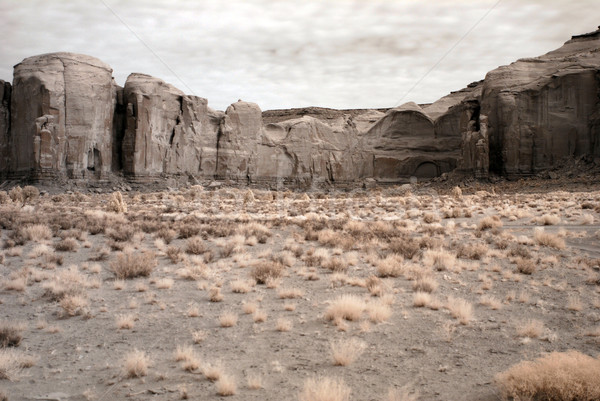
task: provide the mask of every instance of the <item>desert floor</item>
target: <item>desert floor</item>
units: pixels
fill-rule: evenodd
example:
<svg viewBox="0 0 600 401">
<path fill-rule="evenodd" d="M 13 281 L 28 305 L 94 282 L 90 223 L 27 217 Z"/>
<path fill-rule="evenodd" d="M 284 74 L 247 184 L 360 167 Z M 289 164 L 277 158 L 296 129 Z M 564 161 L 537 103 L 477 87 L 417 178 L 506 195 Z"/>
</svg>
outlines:
<svg viewBox="0 0 600 401">
<path fill-rule="evenodd" d="M 547 352 L 575 350 L 595 357 L 600 351 L 600 189 L 509 192 L 497 188 L 436 191 L 425 186 L 404 186 L 351 192 L 294 193 L 225 188 L 210 190 L 199 187 L 160 193 L 124 193 L 121 200 L 117 194 L 59 194 L 11 200 L 5 196 L 0 208 L 0 337 L 7 339 L 0 350 L 0 392 L 10 400 L 140 400 L 213 399 L 232 393 L 231 400 L 318 400 L 302 392 L 314 385 L 309 379 L 329 378 L 350 388 L 350 400 L 496 400 L 501 397 L 494 376 L 520 361 L 534 359 Z M 141 277 L 116 278 L 137 272 Z"/>
</svg>

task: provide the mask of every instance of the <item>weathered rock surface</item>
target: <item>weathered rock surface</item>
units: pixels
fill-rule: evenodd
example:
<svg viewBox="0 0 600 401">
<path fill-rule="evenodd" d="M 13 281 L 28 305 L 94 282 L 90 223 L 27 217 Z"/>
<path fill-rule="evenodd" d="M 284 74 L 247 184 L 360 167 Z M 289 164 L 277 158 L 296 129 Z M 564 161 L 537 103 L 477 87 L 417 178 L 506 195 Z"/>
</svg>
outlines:
<svg viewBox="0 0 600 401">
<path fill-rule="evenodd" d="M 523 59 L 489 72 L 485 78 L 481 103 L 481 114 L 489 118 L 489 147 L 490 167 L 493 171 L 511 176 L 526 175 L 550 168 L 562 158 L 570 156 L 599 155 L 600 129 L 599 119 L 600 65 L 600 29 L 595 32 L 575 37 L 560 48 L 539 57 Z"/>
<path fill-rule="evenodd" d="M 122 148 L 123 173 L 137 178 L 174 174 L 201 176 L 213 176 L 216 166 L 217 134 L 222 114 L 213 111 L 207 107 L 207 100 L 199 97 L 185 95 L 183 92 L 159 79 L 143 74 L 134 73 L 129 76 L 124 88 L 124 99 L 126 119 Z"/>
<path fill-rule="evenodd" d="M 559 49 L 537 58 L 523 59 L 490 72 L 485 79 L 427 105 L 408 103 L 392 109 L 362 110 L 337 110 L 313 107 L 298 109 L 262 111 L 257 104 L 237 101 L 224 112 L 209 109 L 206 99 L 188 95 L 159 79 L 144 74 L 132 73 L 122 89 L 113 82 L 110 67 L 92 57 L 67 53 L 57 53 L 31 57 L 16 66 L 13 85 L 0 81 L 0 175 L 7 177 L 43 178 L 58 175 L 73 178 L 104 178 L 113 173 L 122 173 L 130 179 L 145 181 L 163 177 L 228 180 L 245 183 L 278 182 L 305 186 L 324 181 L 335 183 L 386 181 L 403 181 L 412 176 L 430 178 L 456 169 L 483 179 L 492 171 L 510 176 L 533 174 L 553 167 L 562 157 L 600 157 L 600 31 L 575 37 Z"/>
<path fill-rule="evenodd" d="M 8 145 L 10 125 L 10 109 L 11 87 L 10 83 L 0 80 L 0 176 L 7 172 L 10 159 L 10 155 L 8 149 Z"/>
<path fill-rule="evenodd" d="M 111 67 L 92 57 L 68 53 L 53 53 L 28 58 L 15 66 L 11 105 L 11 131 L 8 145 L 12 156 L 9 165 L 10 172 L 17 176 L 32 175 L 36 177 L 63 175 L 73 178 L 107 175 L 111 170 L 112 158 L 112 124 L 114 105 L 114 92 Z"/>
</svg>

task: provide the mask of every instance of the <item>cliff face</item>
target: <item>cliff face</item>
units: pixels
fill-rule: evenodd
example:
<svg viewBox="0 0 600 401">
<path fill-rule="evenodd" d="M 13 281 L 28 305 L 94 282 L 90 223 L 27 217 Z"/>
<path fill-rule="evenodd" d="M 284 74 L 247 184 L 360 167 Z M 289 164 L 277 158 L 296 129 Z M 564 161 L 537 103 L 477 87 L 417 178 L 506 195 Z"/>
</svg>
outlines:
<svg viewBox="0 0 600 401">
<path fill-rule="evenodd" d="M 37 177 L 64 175 L 70 178 L 104 177 L 111 171 L 112 159 L 112 140 L 115 87 L 112 77 L 112 68 L 92 57 L 67 53 L 55 53 L 27 58 L 15 67 L 11 103 L 11 127 L 8 144 L 11 156 L 8 169 L 11 175 Z"/>
<path fill-rule="evenodd" d="M 489 72 L 485 78 L 481 103 L 481 114 L 488 117 L 490 167 L 493 171 L 511 176 L 532 174 L 552 167 L 560 159 L 569 156 L 600 155 L 598 145 L 600 138 L 599 112 L 600 76 L 600 30 L 593 33 L 573 38 L 560 48 L 540 57 L 523 59 Z"/>
<path fill-rule="evenodd" d="M 0 80 L 0 177 L 42 179 L 54 177 L 105 179 L 118 172 L 133 180 L 142 181 L 170 176 L 188 179 L 220 179 L 247 183 L 278 182 L 306 186 L 316 182 L 346 183 L 369 179 L 388 182 L 402 181 L 412 176 L 427 178 L 457 169 L 467 174 L 484 178 L 491 171 L 510 176 L 528 175 L 552 167 L 563 157 L 600 156 L 600 31 L 575 37 L 559 49 L 537 58 L 525 59 L 489 72 L 485 79 L 424 106 L 408 103 L 392 109 L 368 110 L 336 110 L 319 108 L 261 111 L 257 104 L 241 101 L 234 103 L 224 112 L 209 109 L 206 99 L 188 95 L 159 79 L 143 74 L 131 73 L 123 89 L 113 82 L 111 68 L 93 57 L 66 53 L 47 54 L 26 59 L 15 67 L 13 86 Z"/>
</svg>

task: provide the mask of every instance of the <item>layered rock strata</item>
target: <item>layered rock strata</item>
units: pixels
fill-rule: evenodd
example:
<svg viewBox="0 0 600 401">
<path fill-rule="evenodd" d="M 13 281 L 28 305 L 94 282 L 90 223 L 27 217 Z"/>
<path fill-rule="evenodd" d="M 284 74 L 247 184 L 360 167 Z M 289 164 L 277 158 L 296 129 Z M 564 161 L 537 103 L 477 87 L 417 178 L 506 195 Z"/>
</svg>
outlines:
<svg viewBox="0 0 600 401">
<path fill-rule="evenodd" d="M 56 177 L 103 179 L 120 172 L 132 180 L 143 181 L 176 176 L 187 180 L 217 179 L 248 183 L 273 182 L 306 186 L 316 182 L 345 183 L 374 179 L 381 182 L 400 182 L 412 177 L 429 178 L 454 170 L 485 179 L 490 171 L 510 176 L 530 175 L 551 168 L 565 157 L 600 157 L 600 31 L 574 37 L 559 49 L 537 58 L 524 59 L 489 72 L 484 80 L 452 93 L 431 104 L 421 106 L 411 102 L 391 109 L 363 110 L 336 110 L 320 108 L 263 111 L 254 103 L 237 101 L 224 112 L 209 109 L 206 99 L 189 95 L 157 78 L 137 73 L 131 74 L 122 89 L 113 82 L 111 67 L 92 57 L 67 53 L 54 53 L 29 58 L 15 66 L 13 86 L 0 80 L 0 177 L 42 179 Z"/>
<path fill-rule="evenodd" d="M 11 157 L 8 166 L 9 173 L 18 176 L 40 177 L 62 175 L 72 178 L 102 177 L 110 173 L 112 166 L 112 147 L 115 88 L 110 67 L 99 60 L 92 57 L 67 53 L 54 53 L 27 58 L 15 66 L 11 103 L 11 126 L 8 142 Z"/>
</svg>

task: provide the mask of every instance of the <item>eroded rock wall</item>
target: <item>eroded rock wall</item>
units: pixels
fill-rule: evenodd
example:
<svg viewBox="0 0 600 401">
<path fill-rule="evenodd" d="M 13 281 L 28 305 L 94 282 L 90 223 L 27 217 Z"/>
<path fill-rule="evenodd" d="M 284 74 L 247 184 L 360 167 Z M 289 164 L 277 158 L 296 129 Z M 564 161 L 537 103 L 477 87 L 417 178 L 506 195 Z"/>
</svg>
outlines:
<svg viewBox="0 0 600 401">
<path fill-rule="evenodd" d="M 81 178 L 100 177 L 108 174 L 112 167 L 112 129 L 114 92 L 111 68 L 97 59 L 87 56 L 68 53 L 53 53 L 28 58 L 15 66 L 11 105 L 11 131 L 9 143 L 11 158 L 8 169 L 11 175 L 18 177 L 41 178 L 48 176 L 64 175 L 70 178 Z"/>
<path fill-rule="evenodd" d="M 10 155 L 8 145 L 10 137 L 10 109 L 11 87 L 10 83 L 0 80 L 0 179 L 7 174 L 10 161 Z"/>
<path fill-rule="evenodd" d="M 129 176 L 139 178 L 159 176 L 169 174 L 200 176 L 212 176 L 216 172 L 217 135 L 223 113 L 214 112 L 207 107 L 207 99 L 186 95 L 175 87 L 149 75 L 135 73 L 128 77 L 123 93 L 125 108 L 125 129 L 121 147 L 123 172 Z"/>
<path fill-rule="evenodd" d="M 562 158 L 589 155 L 597 157 L 600 128 L 597 117 L 600 109 L 600 31 L 574 38 L 562 47 L 541 57 L 518 60 L 510 65 L 501 67 L 488 73 L 484 82 L 480 113 L 489 117 L 489 139 L 490 169 L 498 173 L 513 176 L 527 175 L 551 168 Z"/>
</svg>

